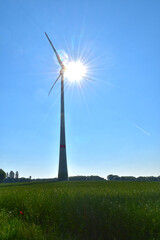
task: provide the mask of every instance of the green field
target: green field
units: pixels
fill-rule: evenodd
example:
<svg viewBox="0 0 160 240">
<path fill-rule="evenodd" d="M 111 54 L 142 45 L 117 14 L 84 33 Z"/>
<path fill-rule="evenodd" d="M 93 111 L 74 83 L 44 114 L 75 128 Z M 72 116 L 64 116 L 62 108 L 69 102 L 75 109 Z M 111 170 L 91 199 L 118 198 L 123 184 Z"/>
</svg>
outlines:
<svg viewBox="0 0 160 240">
<path fill-rule="evenodd" d="M 160 182 L 118 182 L 96 181 L 73 181 L 71 182 L 65 182 L 26 184 L 0 184 L 0 240 L 23 240 L 36 239 L 40 240 L 44 239 L 49 240 L 85 240 L 89 239 L 96 240 L 160 240 Z M 20 211 L 24 212 L 21 215 Z"/>
</svg>

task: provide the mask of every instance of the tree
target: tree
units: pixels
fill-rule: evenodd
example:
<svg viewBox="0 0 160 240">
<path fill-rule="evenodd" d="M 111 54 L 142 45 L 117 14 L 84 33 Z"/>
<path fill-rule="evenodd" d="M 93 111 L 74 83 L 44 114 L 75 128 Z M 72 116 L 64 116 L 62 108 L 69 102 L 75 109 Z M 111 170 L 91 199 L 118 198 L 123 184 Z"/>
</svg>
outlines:
<svg viewBox="0 0 160 240">
<path fill-rule="evenodd" d="M 117 175 L 113 175 L 111 174 L 107 176 L 107 179 L 110 181 L 114 181 L 121 180 L 121 178 Z"/>
<path fill-rule="evenodd" d="M 6 178 L 6 174 L 1 168 L 0 170 L 0 182 L 1 182 Z"/>
<path fill-rule="evenodd" d="M 110 181 L 112 181 L 114 176 L 114 175 L 111 174 L 107 176 L 107 180 Z"/>
<path fill-rule="evenodd" d="M 19 172 L 17 170 L 15 176 L 17 180 L 19 177 Z"/>
</svg>

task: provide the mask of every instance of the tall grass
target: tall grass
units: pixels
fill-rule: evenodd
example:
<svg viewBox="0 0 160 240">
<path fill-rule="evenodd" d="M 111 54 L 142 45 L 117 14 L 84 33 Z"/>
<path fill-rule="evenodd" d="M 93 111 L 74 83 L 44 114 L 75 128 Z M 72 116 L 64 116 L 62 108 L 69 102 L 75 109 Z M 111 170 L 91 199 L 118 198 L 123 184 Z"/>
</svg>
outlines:
<svg viewBox="0 0 160 240">
<path fill-rule="evenodd" d="M 0 189 L 0 240 L 17 239 L 44 239 L 48 240 L 52 239 L 75 240 L 89 239 L 96 240 L 159 240 L 160 238 L 160 182 L 124 182 L 76 181 L 78 182 L 43 183 L 39 184 L 21 185 L 4 187 L 4 184 Z M 20 211 L 24 212 L 21 215 Z"/>
</svg>

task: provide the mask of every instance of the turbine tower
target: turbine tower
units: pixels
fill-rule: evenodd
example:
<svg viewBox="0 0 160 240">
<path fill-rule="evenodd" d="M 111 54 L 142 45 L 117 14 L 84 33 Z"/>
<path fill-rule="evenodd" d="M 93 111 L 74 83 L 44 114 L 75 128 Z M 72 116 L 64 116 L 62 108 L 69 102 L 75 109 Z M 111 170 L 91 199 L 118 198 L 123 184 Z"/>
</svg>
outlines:
<svg viewBox="0 0 160 240">
<path fill-rule="evenodd" d="M 64 181 L 68 180 L 67 160 L 66 152 L 66 148 L 65 131 L 65 120 L 64 103 L 64 75 L 65 67 L 57 52 L 48 36 L 46 32 L 45 33 L 45 34 L 51 45 L 53 49 L 59 63 L 61 67 L 60 73 L 58 77 L 52 86 L 50 90 L 48 95 L 49 95 L 59 78 L 61 78 L 61 112 L 60 129 L 60 143 L 59 158 L 59 162 L 58 179 L 60 181 Z"/>
</svg>

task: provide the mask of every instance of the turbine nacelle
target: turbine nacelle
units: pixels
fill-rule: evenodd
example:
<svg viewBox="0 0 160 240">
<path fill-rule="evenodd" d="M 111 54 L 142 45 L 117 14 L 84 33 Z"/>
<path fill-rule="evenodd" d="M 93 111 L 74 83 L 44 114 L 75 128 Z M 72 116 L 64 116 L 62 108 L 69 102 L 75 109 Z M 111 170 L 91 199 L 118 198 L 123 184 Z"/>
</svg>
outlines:
<svg viewBox="0 0 160 240">
<path fill-rule="evenodd" d="M 61 75 L 65 73 L 66 69 L 66 68 L 63 64 L 63 66 L 60 71 L 60 73 Z"/>
</svg>

